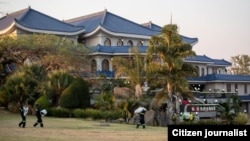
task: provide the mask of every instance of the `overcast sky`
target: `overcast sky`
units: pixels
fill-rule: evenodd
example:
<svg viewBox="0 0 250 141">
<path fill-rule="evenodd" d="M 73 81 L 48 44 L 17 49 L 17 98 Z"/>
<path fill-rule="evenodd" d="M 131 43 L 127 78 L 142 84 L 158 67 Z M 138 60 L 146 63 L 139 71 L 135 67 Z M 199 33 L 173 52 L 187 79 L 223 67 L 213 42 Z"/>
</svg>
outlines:
<svg viewBox="0 0 250 141">
<path fill-rule="evenodd" d="M 205 55 L 214 59 L 224 59 L 230 61 L 232 56 L 245 54 L 250 56 L 250 0 L 0 0 L 0 16 L 20 10 L 29 7 L 60 20 L 65 20 L 105 10 L 122 17 L 140 24 L 151 21 L 159 26 L 163 26 L 170 23 L 171 16 L 172 14 L 172 22 L 178 25 L 180 34 L 189 37 L 196 37 L 200 40 L 192 49 L 199 55 Z"/>
</svg>

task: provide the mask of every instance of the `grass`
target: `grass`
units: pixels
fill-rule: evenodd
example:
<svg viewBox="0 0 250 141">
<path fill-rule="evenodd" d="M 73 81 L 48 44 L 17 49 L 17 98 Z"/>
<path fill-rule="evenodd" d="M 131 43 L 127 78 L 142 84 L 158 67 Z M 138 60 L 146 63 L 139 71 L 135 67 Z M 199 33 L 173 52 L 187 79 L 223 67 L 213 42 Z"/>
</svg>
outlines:
<svg viewBox="0 0 250 141">
<path fill-rule="evenodd" d="M 19 128 L 18 124 L 21 120 L 20 114 L 16 114 L 0 109 L 0 141 L 54 141 L 167 141 L 167 127 L 162 127 L 146 126 L 146 130 L 141 127 L 137 130 L 134 125 L 122 123 L 106 123 L 101 121 L 97 121 L 85 119 L 69 118 L 63 118 L 43 117 L 44 127 L 42 128 L 39 126 L 33 127 L 34 122 L 36 121 L 36 117 L 32 115 L 28 115 L 26 121 L 26 128 Z"/>
</svg>

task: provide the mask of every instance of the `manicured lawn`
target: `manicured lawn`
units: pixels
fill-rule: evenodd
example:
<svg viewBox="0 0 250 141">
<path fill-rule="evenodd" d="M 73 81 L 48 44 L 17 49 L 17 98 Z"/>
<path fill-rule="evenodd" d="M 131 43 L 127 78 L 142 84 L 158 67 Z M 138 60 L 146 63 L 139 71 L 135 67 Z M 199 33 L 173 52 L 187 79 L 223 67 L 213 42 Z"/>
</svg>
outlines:
<svg viewBox="0 0 250 141">
<path fill-rule="evenodd" d="M 101 121 L 96 121 L 84 119 L 68 118 L 61 118 L 43 117 L 44 127 L 42 128 L 39 126 L 33 127 L 34 122 L 36 121 L 36 117 L 32 115 L 27 115 L 27 121 L 26 128 L 19 128 L 18 124 L 21 120 L 20 114 L 14 114 L 4 110 L 0 110 L 0 141 L 167 141 L 167 127 L 159 127 L 147 126 L 146 129 L 141 129 L 143 128 L 136 129 L 134 125 L 123 123 L 105 123 Z"/>
</svg>

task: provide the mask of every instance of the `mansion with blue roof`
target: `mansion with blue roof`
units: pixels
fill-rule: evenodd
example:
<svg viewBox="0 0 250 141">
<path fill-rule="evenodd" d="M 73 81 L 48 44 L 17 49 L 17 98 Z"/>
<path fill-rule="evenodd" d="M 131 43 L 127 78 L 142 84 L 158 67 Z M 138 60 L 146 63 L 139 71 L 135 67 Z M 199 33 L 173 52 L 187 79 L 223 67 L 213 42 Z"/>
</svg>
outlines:
<svg viewBox="0 0 250 141">
<path fill-rule="evenodd" d="M 112 65 L 112 58 L 115 56 L 129 56 L 129 49 L 133 46 L 138 46 L 139 50 L 142 55 L 146 55 L 146 52 L 150 38 L 154 35 L 157 35 L 161 33 L 161 27 L 151 22 L 140 24 L 134 22 L 105 10 L 95 13 L 62 21 L 28 7 L 28 8 L 14 12 L 0 18 L 0 36 L 7 35 L 17 36 L 21 34 L 38 33 L 45 33 L 57 35 L 72 40 L 73 44 L 82 43 L 87 47 L 91 47 L 94 51 L 91 55 L 92 57 L 90 69 L 93 73 L 105 74 L 108 78 L 114 78 L 114 71 Z M 188 82 L 193 89 L 198 91 L 228 92 L 236 92 L 239 96 L 243 103 L 242 110 L 246 110 L 250 114 L 250 76 L 236 75 L 229 75 L 226 69 L 233 64 L 223 59 L 214 59 L 204 55 L 199 55 L 192 57 L 184 58 L 184 62 L 192 64 L 199 70 L 199 77 L 193 79 L 189 79 Z M 183 41 L 193 46 L 198 43 L 198 38 L 194 38 L 180 35 Z"/>
</svg>

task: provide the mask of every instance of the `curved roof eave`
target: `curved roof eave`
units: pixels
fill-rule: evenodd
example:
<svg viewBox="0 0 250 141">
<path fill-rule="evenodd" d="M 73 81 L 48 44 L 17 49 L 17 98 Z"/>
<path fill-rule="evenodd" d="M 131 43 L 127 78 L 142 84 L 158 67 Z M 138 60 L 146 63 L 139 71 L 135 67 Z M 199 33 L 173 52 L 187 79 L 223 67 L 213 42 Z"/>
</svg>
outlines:
<svg viewBox="0 0 250 141">
<path fill-rule="evenodd" d="M 15 25 L 20 28 L 26 31 L 37 33 L 44 33 L 51 34 L 62 35 L 66 35 L 71 36 L 78 35 L 84 32 L 86 30 L 84 29 L 74 32 L 62 32 L 58 31 L 44 30 L 34 29 L 26 27 L 20 24 L 16 21 L 15 20 Z"/>
<path fill-rule="evenodd" d="M 15 22 L 11 22 L 13 23 L 8 27 L 5 29 L 1 31 L 0 30 L 0 35 L 11 33 L 15 28 Z"/>
<path fill-rule="evenodd" d="M 88 37 L 93 35 L 99 31 L 100 30 L 101 30 L 111 35 L 116 36 L 129 37 L 136 38 L 149 39 L 152 37 L 150 36 L 142 35 L 128 34 L 121 33 L 117 33 L 110 31 L 103 27 L 104 26 L 99 25 L 96 29 L 91 32 L 84 35 L 82 36 L 84 37 Z"/>
<path fill-rule="evenodd" d="M 192 46 L 196 45 L 198 42 L 198 38 L 197 40 L 190 44 Z"/>
<path fill-rule="evenodd" d="M 195 63 L 208 64 L 213 64 L 213 62 L 200 61 L 192 60 L 194 61 L 187 60 L 186 61 L 184 57 L 183 61 L 187 63 Z"/>
</svg>

